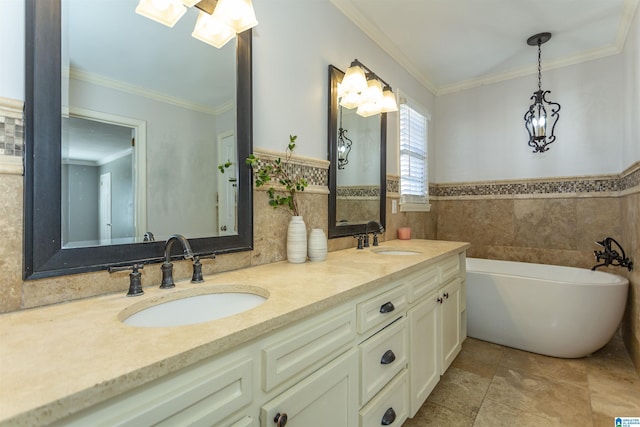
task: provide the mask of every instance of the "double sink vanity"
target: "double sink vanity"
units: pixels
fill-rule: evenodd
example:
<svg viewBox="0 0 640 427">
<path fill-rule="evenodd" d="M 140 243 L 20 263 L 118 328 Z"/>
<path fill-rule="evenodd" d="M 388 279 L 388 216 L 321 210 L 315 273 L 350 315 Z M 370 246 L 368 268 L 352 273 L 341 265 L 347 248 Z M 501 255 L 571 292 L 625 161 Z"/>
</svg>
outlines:
<svg viewBox="0 0 640 427">
<path fill-rule="evenodd" d="M 329 253 L 326 262 L 295 264 L 281 262 L 207 276 L 204 283 L 178 282 L 173 290 L 146 287 L 144 296 L 129 298 L 120 293 L 6 314 L 0 318 L 0 379 L 0 425 L 116 425 L 325 426 L 400 425 L 417 411 L 458 352 L 466 335 L 465 286 L 465 243 L 440 241 L 413 240 L 388 242 L 366 250 L 349 249 Z M 147 317 L 141 324 L 135 320 L 140 314 Z"/>
</svg>

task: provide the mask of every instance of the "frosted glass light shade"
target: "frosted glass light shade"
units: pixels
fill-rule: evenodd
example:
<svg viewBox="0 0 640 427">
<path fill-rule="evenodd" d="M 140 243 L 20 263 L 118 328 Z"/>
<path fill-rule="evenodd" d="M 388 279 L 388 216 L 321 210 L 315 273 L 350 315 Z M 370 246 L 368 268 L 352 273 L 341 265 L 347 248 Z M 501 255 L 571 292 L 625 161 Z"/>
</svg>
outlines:
<svg viewBox="0 0 640 427">
<path fill-rule="evenodd" d="M 363 93 L 363 102 L 368 103 L 372 103 L 381 104 L 383 99 L 383 95 L 381 82 L 376 79 L 371 79 L 367 81 L 367 89 Z"/>
<path fill-rule="evenodd" d="M 383 99 L 381 105 L 381 112 L 393 112 L 398 111 L 398 108 L 395 96 L 390 89 L 385 89 L 383 92 Z"/>
<path fill-rule="evenodd" d="M 224 22 L 237 33 L 240 33 L 253 27 L 258 24 L 252 4 L 252 0 L 219 0 L 214 11 L 214 15 Z"/>
<path fill-rule="evenodd" d="M 348 68 L 342 81 L 342 86 L 346 94 L 347 93 L 359 93 L 365 91 L 367 88 L 367 82 L 365 74 L 362 68 L 357 65 L 355 65 Z"/>
<path fill-rule="evenodd" d="M 215 12 L 211 15 L 201 11 L 199 14 L 192 36 L 197 39 L 218 48 L 223 46 L 236 35 L 235 31 L 219 19 L 217 17 Z"/>
<path fill-rule="evenodd" d="M 361 97 L 360 93 L 351 93 L 344 95 L 340 100 L 340 105 L 348 109 L 352 109 L 358 107 L 361 102 Z"/>
<path fill-rule="evenodd" d="M 373 102 L 368 102 L 361 104 L 358 108 L 356 112 L 359 115 L 363 117 L 367 117 L 378 114 L 381 112 L 380 105 Z"/>
<path fill-rule="evenodd" d="M 187 9 L 180 0 L 140 0 L 134 12 L 160 23 L 169 27 L 173 27 L 178 20 L 186 13 Z"/>
</svg>

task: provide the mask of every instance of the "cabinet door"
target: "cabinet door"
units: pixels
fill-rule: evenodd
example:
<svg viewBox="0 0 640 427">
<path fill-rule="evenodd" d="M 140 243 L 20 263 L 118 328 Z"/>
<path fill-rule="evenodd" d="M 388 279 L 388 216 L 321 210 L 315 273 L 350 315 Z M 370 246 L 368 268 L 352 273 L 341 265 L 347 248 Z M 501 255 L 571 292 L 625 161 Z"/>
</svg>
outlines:
<svg viewBox="0 0 640 427">
<path fill-rule="evenodd" d="M 286 417 L 286 427 L 324 427 L 328 426 L 343 427 L 356 427 L 358 422 L 358 359 L 356 350 L 352 349 L 269 402 L 262 406 L 260 419 L 262 427 L 285 426 L 282 420 Z"/>
<path fill-rule="evenodd" d="M 441 305 L 440 310 L 442 356 L 442 361 L 440 374 L 443 374 L 450 365 L 461 349 L 461 303 L 460 299 L 461 295 L 461 279 L 457 278 L 446 285 L 440 290 Z"/>
<path fill-rule="evenodd" d="M 439 312 L 440 304 L 438 299 L 440 294 L 435 292 L 408 311 L 410 358 L 409 366 L 410 400 L 410 416 L 413 417 L 420 408 L 439 381 L 441 371 L 439 366 L 441 357 L 440 336 L 439 332 L 440 326 Z"/>
</svg>

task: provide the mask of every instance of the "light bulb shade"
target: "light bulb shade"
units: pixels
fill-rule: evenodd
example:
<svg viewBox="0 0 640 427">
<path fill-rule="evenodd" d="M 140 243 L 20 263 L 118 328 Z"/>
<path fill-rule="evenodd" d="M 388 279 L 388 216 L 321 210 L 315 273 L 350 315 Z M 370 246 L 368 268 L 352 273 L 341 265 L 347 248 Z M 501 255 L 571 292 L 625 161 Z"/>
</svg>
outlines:
<svg viewBox="0 0 640 427">
<path fill-rule="evenodd" d="M 349 93 L 341 97 L 340 100 L 340 105 L 348 109 L 352 109 L 357 107 L 360 105 L 361 101 L 361 97 L 360 93 Z"/>
<path fill-rule="evenodd" d="M 383 99 L 382 85 L 380 81 L 376 79 L 371 79 L 367 81 L 367 89 L 363 93 L 363 103 L 370 103 L 381 104 Z"/>
<path fill-rule="evenodd" d="M 217 18 L 215 13 L 211 15 L 201 11 L 199 14 L 192 36 L 197 39 L 218 48 L 222 47 L 236 35 L 235 31 L 223 22 Z"/>
<path fill-rule="evenodd" d="M 257 25 L 258 24 L 252 4 L 252 0 L 218 0 L 213 15 L 219 17 L 217 18 L 226 23 L 230 27 L 237 33 L 240 33 L 249 29 Z"/>
<path fill-rule="evenodd" d="M 554 142 L 556 138 L 554 134 L 556 125 L 559 118 L 560 104 L 546 100 L 546 95 L 551 92 L 539 90 L 534 93 L 531 98 L 532 102 L 524 117 L 525 122 L 525 126 L 529 135 L 529 140 L 528 145 L 534 149 L 533 153 L 541 153 L 548 150 L 548 145 Z"/>
<path fill-rule="evenodd" d="M 135 10 L 136 13 L 146 17 L 169 27 L 173 27 L 178 20 L 186 13 L 187 9 L 183 4 L 181 0 L 140 0 Z"/>
<path fill-rule="evenodd" d="M 366 102 L 358 106 L 358 108 L 356 112 L 357 114 L 363 117 L 369 117 L 381 113 L 381 109 L 379 104 L 372 102 Z"/>
<path fill-rule="evenodd" d="M 381 112 L 393 112 L 398 111 L 398 108 L 395 95 L 391 90 L 387 88 L 383 92 L 383 98 L 381 106 Z"/>
<path fill-rule="evenodd" d="M 196 4 L 200 2 L 202 0 L 182 0 L 182 3 L 187 7 L 192 7 Z"/>
<path fill-rule="evenodd" d="M 354 93 L 361 93 L 367 89 L 367 82 L 365 74 L 362 68 L 358 65 L 354 65 L 349 67 L 346 72 L 342 81 L 342 85 L 344 92 L 349 94 Z"/>
</svg>

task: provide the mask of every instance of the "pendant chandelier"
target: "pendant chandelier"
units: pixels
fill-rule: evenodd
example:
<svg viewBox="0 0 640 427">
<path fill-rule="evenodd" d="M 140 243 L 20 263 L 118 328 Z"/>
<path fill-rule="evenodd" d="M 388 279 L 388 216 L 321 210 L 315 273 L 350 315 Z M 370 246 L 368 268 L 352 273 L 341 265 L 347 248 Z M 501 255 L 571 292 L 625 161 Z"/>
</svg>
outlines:
<svg viewBox="0 0 640 427">
<path fill-rule="evenodd" d="M 551 37 L 551 33 L 545 32 L 530 36 L 527 41 L 528 46 L 538 46 L 538 89 L 531 97 L 532 103 L 524 116 L 525 125 L 529 135 L 529 140 L 528 145 L 533 148 L 533 153 L 541 153 L 549 150 L 548 145 L 554 142 L 556 138 L 554 134 L 556 124 L 559 118 L 560 104 L 547 100 L 546 97 L 551 91 L 543 91 L 541 85 L 541 45 L 549 41 Z"/>
</svg>

